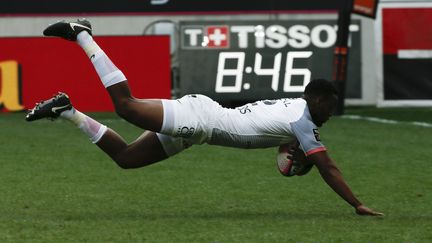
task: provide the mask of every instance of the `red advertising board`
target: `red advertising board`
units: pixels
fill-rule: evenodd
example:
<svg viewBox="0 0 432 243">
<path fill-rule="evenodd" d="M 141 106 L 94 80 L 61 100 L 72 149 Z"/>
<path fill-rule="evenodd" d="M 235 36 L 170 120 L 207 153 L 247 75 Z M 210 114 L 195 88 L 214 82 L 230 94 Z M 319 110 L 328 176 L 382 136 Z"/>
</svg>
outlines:
<svg viewBox="0 0 432 243">
<path fill-rule="evenodd" d="M 383 14 L 383 48 L 384 54 L 396 54 L 401 50 L 432 50 L 432 30 L 430 27 L 432 23 L 432 7 L 428 8 L 395 8 L 383 9 L 382 16 Z"/>
<path fill-rule="evenodd" d="M 422 6 L 424 7 L 401 7 L 383 8 L 382 13 L 383 71 L 383 95 L 384 101 L 403 101 L 432 100 L 432 31 L 430 27 L 432 24 L 432 7 Z"/>
<path fill-rule="evenodd" d="M 17 111 L 32 108 L 36 102 L 50 97 L 60 91 L 65 92 L 70 96 L 74 106 L 83 111 L 114 111 L 109 97 L 86 55 L 76 43 L 62 40 L 57 38 L 27 37 L 25 38 L 0 38 L 0 111 Z M 114 36 L 110 37 L 94 37 L 98 43 L 116 65 L 126 76 L 129 82 L 134 96 L 140 98 L 170 98 L 171 92 L 169 41 L 169 36 Z"/>
</svg>

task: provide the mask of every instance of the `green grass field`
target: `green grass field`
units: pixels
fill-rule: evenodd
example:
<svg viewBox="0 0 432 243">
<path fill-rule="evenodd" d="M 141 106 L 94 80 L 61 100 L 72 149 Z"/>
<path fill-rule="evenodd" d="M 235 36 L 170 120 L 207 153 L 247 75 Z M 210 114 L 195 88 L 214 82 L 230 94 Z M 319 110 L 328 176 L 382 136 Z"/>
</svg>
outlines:
<svg viewBox="0 0 432 243">
<path fill-rule="evenodd" d="M 23 113 L 0 114 L 0 242 L 432 242 L 432 128 L 421 127 L 405 123 L 387 124 L 335 117 L 321 129 L 321 137 L 355 193 L 366 205 L 386 214 L 383 218 L 356 216 L 352 208 L 336 195 L 323 181 L 315 169 L 307 176 L 290 178 L 281 176 L 275 166 L 276 149 L 242 150 L 203 145 L 194 147 L 164 162 L 136 170 L 121 170 L 77 129 L 66 121 L 25 123 Z M 405 121 L 432 122 L 432 109 L 396 109 L 350 108 L 346 113 Z M 117 131 L 130 141 L 142 131 L 119 119 L 113 114 L 92 114 L 96 118 Z"/>
</svg>

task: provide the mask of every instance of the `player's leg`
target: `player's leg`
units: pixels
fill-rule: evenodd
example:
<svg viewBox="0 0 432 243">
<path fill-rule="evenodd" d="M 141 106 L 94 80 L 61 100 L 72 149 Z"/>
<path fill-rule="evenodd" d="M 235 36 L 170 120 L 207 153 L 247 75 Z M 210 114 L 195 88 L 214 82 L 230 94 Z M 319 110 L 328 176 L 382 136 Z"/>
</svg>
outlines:
<svg viewBox="0 0 432 243">
<path fill-rule="evenodd" d="M 106 88 L 111 98 L 115 108 L 117 114 L 129 122 L 139 127 L 152 131 L 159 132 L 161 129 L 163 121 L 163 116 L 164 112 L 163 107 L 161 100 L 155 99 L 137 99 L 133 97 L 130 91 L 127 80 L 111 86 Z"/>
<path fill-rule="evenodd" d="M 114 131 L 109 128 L 96 145 L 107 154 L 116 162 L 118 166 L 124 169 L 129 169 L 138 168 L 152 164 L 168 158 L 156 133 L 149 131 L 144 133 L 137 139 L 133 142 L 129 144 L 126 143 L 123 138 Z"/>
<path fill-rule="evenodd" d="M 91 61 L 100 79 L 110 95 L 117 113 L 126 120 L 144 129 L 158 132 L 161 128 L 163 120 L 163 107 L 161 101 L 153 100 L 140 100 L 133 97 L 129 88 L 125 75 L 119 70 L 105 53 L 94 40 L 92 36 L 92 29 L 90 23 L 86 20 L 78 20 L 74 22 L 59 22 L 52 25 L 44 30 L 44 35 L 61 37 L 68 40 L 75 41 L 81 46 Z"/>
<path fill-rule="evenodd" d="M 92 142 L 94 143 L 113 159 L 120 167 L 125 169 L 142 167 L 162 160 L 168 158 L 167 154 L 156 133 L 152 132 L 147 132 L 130 144 L 127 144 L 125 140 L 113 130 L 108 128 L 104 125 L 75 109 L 70 102 L 69 98 L 66 94 L 60 93 L 53 98 L 40 103 L 27 114 L 26 121 L 32 121 L 44 118 L 49 118 L 54 119 L 61 117 L 70 121 L 89 137 Z"/>
<path fill-rule="evenodd" d="M 77 42 L 83 49 L 91 61 L 103 84 L 107 90 L 112 100 L 116 111 L 121 117 L 135 125 L 145 129 L 158 132 L 161 128 L 163 119 L 163 109 L 161 101 L 155 100 L 146 100 L 136 99 L 132 94 L 125 76 L 116 66 L 102 49 L 98 45 L 92 37 L 90 33 L 86 31 L 81 31 L 77 36 Z"/>
</svg>

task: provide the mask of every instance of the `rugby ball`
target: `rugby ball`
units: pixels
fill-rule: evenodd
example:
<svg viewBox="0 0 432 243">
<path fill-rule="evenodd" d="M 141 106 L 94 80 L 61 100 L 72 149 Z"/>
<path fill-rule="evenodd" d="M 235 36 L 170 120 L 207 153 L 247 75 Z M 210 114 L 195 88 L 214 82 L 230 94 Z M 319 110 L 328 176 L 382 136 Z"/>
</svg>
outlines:
<svg viewBox="0 0 432 243">
<path fill-rule="evenodd" d="M 301 164 L 287 157 L 291 155 L 287 152 L 279 152 L 277 156 L 277 166 L 279 171 L 282 175 L 290 177 L 296 175 L 302 171 L 303 166 L 299 165 Z"/>
<path fill-rule="evenodd" d="M 300 176 L 304 175 L 311 171 L 312 167 L 313 167 L 313 163 L 308 163 L 305 156 L 303 151 L 295 144 L 286 144 L 280 146 L 278 151 L 277 160 L 277 166 L 279 171 L 282 175 L 290 177 L 295 175 Z"/>
</svg>

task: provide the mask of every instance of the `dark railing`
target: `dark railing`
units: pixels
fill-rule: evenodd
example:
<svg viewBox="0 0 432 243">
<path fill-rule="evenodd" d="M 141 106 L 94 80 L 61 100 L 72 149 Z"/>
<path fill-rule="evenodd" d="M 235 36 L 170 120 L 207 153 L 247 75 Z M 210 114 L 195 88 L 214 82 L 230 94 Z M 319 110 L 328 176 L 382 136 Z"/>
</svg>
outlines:
<svg viewBox="0 0 432 243">
<path fill-rule="evenodd" d="M 97 0 L 60 0 L 14 0 L 12 1 L 0 1 L 0 14 L 49 14 L 94 13 L 165 13 L 172 12 L 193 13 L 200 12 L 204 13 L 215 12 L 246 12 L 250 11 L 255 12 L 302 11 L 336 10 L 342 0 L 234 0 L 207 0 L 203 1 L 191 0 Z"/>
</svg>

